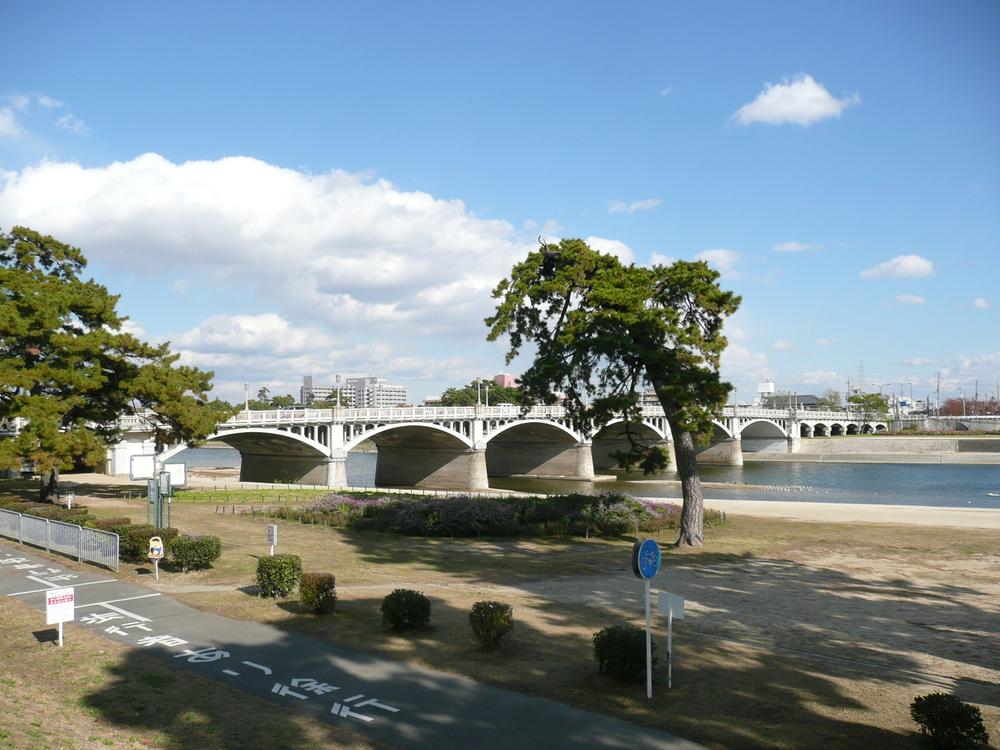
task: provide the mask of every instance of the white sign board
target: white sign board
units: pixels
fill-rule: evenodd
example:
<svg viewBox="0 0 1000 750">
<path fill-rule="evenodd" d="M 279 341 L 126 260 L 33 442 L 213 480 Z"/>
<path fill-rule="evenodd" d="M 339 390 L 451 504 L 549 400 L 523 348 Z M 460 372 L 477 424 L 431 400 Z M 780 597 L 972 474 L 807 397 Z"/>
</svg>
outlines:
<svg viewBox="0 0 1000 750">
<path fill-rule="evenodd" d="M 180 463 L 172 463 L 168 464 L 164 464 L 162 468 L 164 472 L 168 473 L 170 477 L 170 483 L 171 487 L 181 487 L 186 485 L 186 464 Z"/>
<path fill-rule="evenodd" d="M 660 592 L 658 599 L 659 612 L 663 615 L 671 615 L 673 619 L 679 620 L 684 619 L 684 613 L 685 599 L 678 595 L 672 594 L 668 592 Z"/>
<path fill-rule="evenodd" d="M 52 589 L 46 592 L 46 625 L 59 624 L 74 620 L 75 596 L 74 588 L 68 588 Z"/>
<path fill-rule="evenodd" d="M 275 524 L 267 524 L 267 540 L 268 544 L 272 545 L 276 545 L 278 541 L 278 526 Z"/>
<path fill-rule="evenodd" d="M 131 480 L 152 479 L 155 475 L 155 455 L 149 454 L 147 455 L 134 455 L 130 457 L 130 470 L 129 475 Z"/>
</svg>

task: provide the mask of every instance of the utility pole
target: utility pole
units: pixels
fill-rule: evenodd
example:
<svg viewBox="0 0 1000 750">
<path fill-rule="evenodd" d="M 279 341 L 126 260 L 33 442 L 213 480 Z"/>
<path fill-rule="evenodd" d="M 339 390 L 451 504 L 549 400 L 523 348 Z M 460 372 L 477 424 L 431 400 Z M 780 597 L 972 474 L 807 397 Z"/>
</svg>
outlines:
<svg viewBox="0 0 1000 750">
<path fill-rule="evenodd" d="M 937 409 L 936 407 L 937 416 L 940 416 L 940 370 L 937 373 Z"/>
<path fill-rule="evenodd" d="M 974 403 L 973 414 L 978 416 L 978 377 L 975 381 L 975 390 Z"/>
</svg>

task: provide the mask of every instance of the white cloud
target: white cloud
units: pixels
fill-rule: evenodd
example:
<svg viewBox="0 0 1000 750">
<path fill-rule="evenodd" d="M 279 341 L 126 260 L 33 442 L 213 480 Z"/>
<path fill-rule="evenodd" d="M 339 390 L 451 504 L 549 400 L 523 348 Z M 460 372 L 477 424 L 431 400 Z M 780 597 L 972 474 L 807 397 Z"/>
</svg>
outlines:
<svg viewBox="0 0 1000 750">
<path fill-rule="evenodd" d="M 635 259 L 635 254 L 631 247 L 620 241 L 593 236 L 590 236 L 585 239 L 586 244 L 596 251 L 618 257 L 621 262 L 627 264 L 634 263 Z"/>
<path fill-rule="evenodd" d="M 802 73 L 779 84 L 768 83 L 755 100 L 739 108 L 732 118 L 745 126 L 756 122 L 768 124 L 792 123 L 805 126 L 830 117 L 839 117 L 845 109 L 860 103 L 860 97 L 856 94 L 840 99 L 835 98 L 825 87 L 807 74 Z"/>
<path fill-rule="evenodd" d="M 770 374 L 766 355 L 752 350 L 739 344 L 730 343 L 721 355 L 721 363 L 720 370 L 724 379 L 730 382 L 742 381 L 744 383 L 768 378 Z"/>
<path fill-rule="evenodd" d="M 614 200 L 608 201 L 608 212 L 612 214 L 621 213 L 633 214 L 639 211 L 646 211 L 654 209 L 662 202 L 660 198 L 649 198 L 628 203 L 620 200 Z"/>
<path fill-rule="evenodd" d="M 895 299 L 896 304 L 919 305 L 923 305 L 925 302 L 925 298 L 921 296 L 912 294 L 902 294 L 896 296 Z"/>
<path fill-rule="evenodd" d="M 156 154 L 145 154 L 132 160 L 89 169 L 73 163 L 46 162 L 0 176 L 0 226 L 33 225 L 83 248 L 91 259 L 137 275 L 153 274 L 155 267 L 179 267 L 221 285 L 250 287 L 264 297 L 282 303 L 284 313 L 341 326 L 353 321 L 374 324 L 406 321 L 415 326 L 482 329 L 482 318 L 493 308 L 488 292 L 535 244 L 522 242 L 509 222 L 473 217 L 460 200 L 439 200 L 426 193 L 401 191 L 387 181 L 339 171 L 315 175 L 277 167 L 252 158 L 238 157 L 175 164 Z M 615 240 L 595 240 L 611 251 L 633 258 L 632 250 Z"/>
<path fill-rule="evenodd" d="M 12 108 L 8 106 L 0 107 L 0 138 L 15 139 L 19 138 L 23 134 L 23 130 L 19 124 Z"/>
<path fill-rule="evenodd" d="M 78 134 L 85 134 L 89 133 L 89 129 L 83 121 L 76 117 L 72 113 L 68 113 L 57 118 L 55 122 L 56 126 L 62 129 Z"/>
<path fill-rule="evenodd" d="M 978 309 L 988 309 L 991 307 L 991 303 L 983 297 L 978 297 L 973 300 L 972 304 L 973 308 Z"/>
<path fill-rule="evenodd" d="M 169 287 L 171 291 L 180 296 L 186 295 L 192 285 L 190 281 L 186 279 L 176 279 L 170 283 Z"/>
<path fill-rule="evenodd" d="M 65 103 L 59 100 L 44 94 L 38 94 L 35 99 L 38 105 L 44 108 L 49 109 L 61 108 L 65 106 Z"/>
<path fill-rule="evenodd" d="M 801 382 L 808 385 L 817 385 L 829 388 L 838 387 L 844 382 L 844 378 L 838 373 L 834 371 L 827 371 L 818 370 L 806 372 L 801 374 Z"/>
<path fill-rule="evenodd" d="M 822 346 L 827 346 L 833 343 L 832 339 L 826 338 L 816 338 L 816 344 Z"/>
<path fill-rule="evenodd" d="M 216 315 L 205 320 L 193 328 L 173 338 L 172 342 L 178 349 L 205 354 L 217 354 L 266 352 L 271 355 L 284 356 L 302 355 L 319 350 L 327 350 L 334 347 L 334 340 L 321 330 L 294 326 L 275 313 L 263 313 L 256 315 Z"/>
<path fill-rule="evenodd" d="M 907 358 L 902 360 L 903 364 L 917 367 L 921 366 L 925 366 L 933 364 L 934 360 L 930 358 L 915 357 L 911 358 Z"/>
<path fill-rule="evenodd" d="M 822 245 L 811 243 L 803 243 L 795 241 L 790 241 L 777 244 L 773 246 L 773 250 L 777 252 L 801 252 L 816 249 L 820 249 Z"/>
<path fill-rule="evenodd" d="M 668 266 L 673 264 L 677 259 L 673 257 L 653 251 L 650 257 L 650 265 L 657 265 Z"/>
<path fill-rule="evenodd" d="M 921 256 L 912 254 L 897 256 L 861 272 L 860 277 L 865 279 L 874 278 L 914 278 L 930 276 L 934 272 L 933 262 Z"/>
<path fill-rule="evenodd" d="M 773 342 L 773 343 L 771 348 L 776 351 L 791 351 L 795 349 L 794 343 L 787 340 L 777 340 Z"/>
<path fill-rule="evenodd" d="M 695 260 L 705 261 L 718 270 L 723 277 L 730 279 L 738 279 L 743 276 L 736 268 L 743 256 L 740 252 L 727 249 L 711 249 L 703 251 L 695 255 Z"/>
</svg>

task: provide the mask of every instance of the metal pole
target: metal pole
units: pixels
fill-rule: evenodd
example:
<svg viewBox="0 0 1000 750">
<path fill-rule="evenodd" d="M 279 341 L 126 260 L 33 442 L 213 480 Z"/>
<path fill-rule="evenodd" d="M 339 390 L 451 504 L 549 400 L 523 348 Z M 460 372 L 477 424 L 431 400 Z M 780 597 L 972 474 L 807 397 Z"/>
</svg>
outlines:
<svg viewBox="0 0 1000 750">
<path fill-rule="evenodd" d="M 668 630 L 667 653 L 668 675 L 668 688 L 672 688 L 672 604 L 673 595 L 671 594 L 670 606 L 668 609 Z"/>
<path fill-rule="evenodd" d="M 649 579 L 644 579 L 645 607 L 646 639 L 646 685 L 647 699 L 652 698 L 652 672 L 651 649 L 651 623 L 650 600 L 650 583 Z"/>
<path fill-rule="evenodd" d="M 58 626 L 58 646 L 61 647 L 63 646 L 63 623 L 59 621 Z"/>
</svg>

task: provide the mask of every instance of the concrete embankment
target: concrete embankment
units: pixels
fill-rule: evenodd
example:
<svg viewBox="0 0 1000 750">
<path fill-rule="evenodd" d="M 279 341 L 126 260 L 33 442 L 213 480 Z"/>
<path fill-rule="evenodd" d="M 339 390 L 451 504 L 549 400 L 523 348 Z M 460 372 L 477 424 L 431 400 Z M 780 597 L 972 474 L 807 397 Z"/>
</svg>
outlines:
<svg viewBox="0 0 1000 750">
<path fill-rule="evenodd" d="M 843 437 L 802 438 L 799 451 L 792 453 L 744 452 L 744 461 L 785 461 L 863 463 L 919 463 L 1000 464 L 1000 438 L 990 437 L 933 437 L 915 436 L 911 437 L 885 436 L 847 436 Z"/>
</svg>

